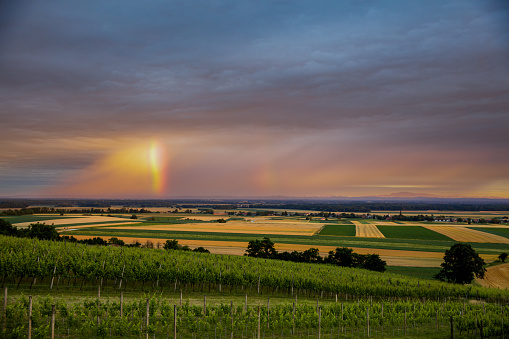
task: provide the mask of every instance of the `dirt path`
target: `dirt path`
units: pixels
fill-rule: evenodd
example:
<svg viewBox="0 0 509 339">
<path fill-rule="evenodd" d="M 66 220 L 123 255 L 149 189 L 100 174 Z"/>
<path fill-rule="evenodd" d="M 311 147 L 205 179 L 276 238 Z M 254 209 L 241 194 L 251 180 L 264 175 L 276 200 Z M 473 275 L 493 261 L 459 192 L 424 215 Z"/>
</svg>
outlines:
<svg viewBox="0 0 509 339">
<path fill-rule="evenodd" d="M 505 289 L 509 288 L 509 263 L 504 264 L 488 268 L 486 273 L 484 279 L 475 279 L 478 283 L 485 287 L 491 287 L 496 288 Z"/>
</svg>

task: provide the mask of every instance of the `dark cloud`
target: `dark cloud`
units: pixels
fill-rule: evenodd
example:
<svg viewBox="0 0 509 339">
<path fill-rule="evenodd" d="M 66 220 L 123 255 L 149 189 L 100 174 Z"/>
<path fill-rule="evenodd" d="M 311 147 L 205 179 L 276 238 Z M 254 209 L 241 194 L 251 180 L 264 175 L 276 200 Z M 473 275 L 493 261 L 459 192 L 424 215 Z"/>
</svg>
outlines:
<svg viewBox="0 0 509 339">
<path fill-rule="evenodd" d="M 228 135 L 231 141 L 217 144 L 224 150 L 235 140 L 256 154 L 254 143 L 241 141 L 246 133 L 271 135 L 275 144 L 271 152 L 293 153 L 292 147 L 309 145 L 333 155 L 349 156 L 338 145 L 351 144 L 350 155 L 361 152 L 368 156 L 386 149 L 406 149 L 447 158 L 455 153 L 468 154 L 489 163 L 497 163 L 509 140 L 506 128 L 509 124 L 509 8 L 504 1 L 429 1 L 425 2 L 393 1 L 322 1 L 313 3 L 306 1 L 97 1 L 27 1 L 0 7 L 0 129 L 10 149 L 0 151 L 0 173 L 22 166 L 71 170 L 86 167 L 120 138 L 132 140 L 156 136 L 176 141 L 191 136 L 199 140 L 214 140 L 216 135 Z M 91 146 L 92 140 L 101 140 L 104 146 Z M 30 148 L 33 143 L 44 145 L 44 150 Z M 282 146 L 287 139 L 292 146 Z"/>
</svg>

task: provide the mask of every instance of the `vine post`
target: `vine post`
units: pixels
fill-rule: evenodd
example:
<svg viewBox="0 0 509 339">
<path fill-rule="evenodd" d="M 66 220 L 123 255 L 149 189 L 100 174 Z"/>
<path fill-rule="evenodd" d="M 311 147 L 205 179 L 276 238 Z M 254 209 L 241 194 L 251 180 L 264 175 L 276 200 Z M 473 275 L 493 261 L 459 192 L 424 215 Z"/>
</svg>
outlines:
<svg viewBox="0 0 509 339">
<path fill-rule="evenodd" d="M 55 304 L 53 304 L 52 307 L 51 327 L 51 339 L 54 339 L 55 337 L 55 315 L 56 311 Z"/>
<path fill-rule="evenodd" d="M 30 294 L 29 299 L 29 306 L 28 323 L 28 339 L 31 339 L 32 325 L 32 297 Z"/>
<path fill-rule="evenodd" d="M 146 302 L 146 339 L 150 338 L 149 337 L 149 315 L 150 299 L 147 299 Z"/>
</svg>

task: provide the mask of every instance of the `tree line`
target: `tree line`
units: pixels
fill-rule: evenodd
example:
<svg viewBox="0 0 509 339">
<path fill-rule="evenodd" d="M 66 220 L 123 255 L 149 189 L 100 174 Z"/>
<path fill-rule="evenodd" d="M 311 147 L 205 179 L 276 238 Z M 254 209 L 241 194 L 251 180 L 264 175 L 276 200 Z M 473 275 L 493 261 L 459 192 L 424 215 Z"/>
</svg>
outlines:
<svg viewBox="0 0 509 339">
<path fill-rule="evenodd" d="M 123 240 L 113 237 L 107 241 L 100 237 L 96 237 L 92 238 L 79 240 L 73 236 L 61 236 L 57 231 L 55 226 L 42 223 L 35 223 L 31 224 L 26 228 L 18 228 L 14 226 L 8 221 L 0 218 L 0 235 L 11 236 L 21 238 L 36 238 L 40 240 L 62 241 L 74 243 L 79 243 L 83 244 L 105 246 L 109 245 L 131 247 L 143 247 L 154 248 L 153 243 L 149 242 L 144 246 L 136 240 L 133 244 L 126 244 Z M 210 253 L 207 249 L 200 247 L 193 249 L 186 245 L 179 245 L 177 240 L 173 239 L 174 240 L 167 240 L 163 246 L 164 250 L 175 250 L 192 251 L 206 253 Z"/>
<path fill-rule="evenodd" d="M 302 252 L 295 251 L 291 252 L 279 252 L 275 249 L 274 244 L 269 238 L 265 237 L 261 240 L 255 240 L 249 241 L 245 256 L 296 262 L 324 264 L 330 264 L 343 267 L 361 268 L 375 271 L 384 272 L 386 264 L 377 254 L 367 254 L 365 255 L 354 253 L 352 249 L 344 247 L 335 249 L 335 251 L 329 251 L 328 257 L 321 257 L 317 248 L 311 248 Z"/>
</svg>

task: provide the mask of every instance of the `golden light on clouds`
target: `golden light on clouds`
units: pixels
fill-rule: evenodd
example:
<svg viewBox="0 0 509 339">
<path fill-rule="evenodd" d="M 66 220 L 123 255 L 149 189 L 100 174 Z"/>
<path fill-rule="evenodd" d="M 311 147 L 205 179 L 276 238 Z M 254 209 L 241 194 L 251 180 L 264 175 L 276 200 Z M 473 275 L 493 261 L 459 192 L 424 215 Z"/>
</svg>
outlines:
<svg viewBox="0 0 509 339">
<path fill-rule="evenodd" d="M 80 174 L 67 179 L 65 184 L 61 185 L 54 193 L 71 196 L 160 196 L 166 192 L 167 160 L 164 146 L 155 140 L 149 143 L 123 148 L 103 157 L 87 168 L 81 171 Z"/>
</svg>

